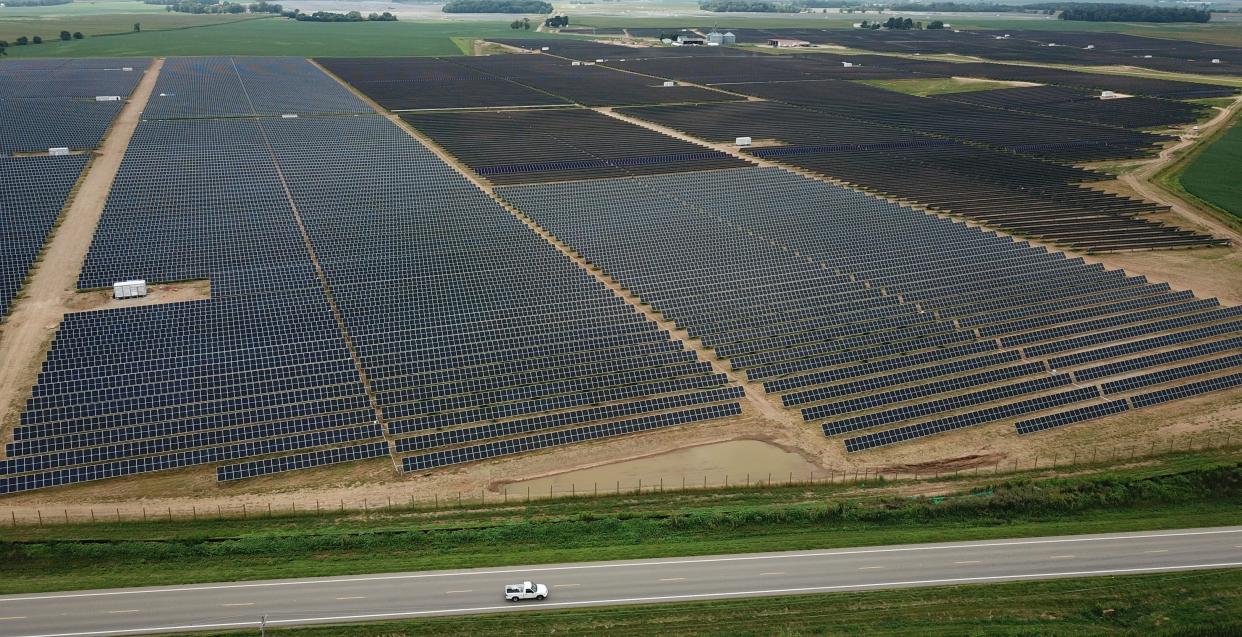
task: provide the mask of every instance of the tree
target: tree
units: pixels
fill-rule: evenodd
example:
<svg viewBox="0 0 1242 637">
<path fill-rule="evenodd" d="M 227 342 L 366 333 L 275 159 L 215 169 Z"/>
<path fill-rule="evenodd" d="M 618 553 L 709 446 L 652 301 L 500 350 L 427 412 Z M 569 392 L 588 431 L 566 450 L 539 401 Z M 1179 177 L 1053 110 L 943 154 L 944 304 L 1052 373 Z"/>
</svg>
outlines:
<svg viewBox="0 0 1242 637">
<path fill-rule="evenodd" d="M 62 30 L 59 35 L 60 39 L 63 41 L 67 41 L 72 38 L 72 34 L 68 31 Z"/>
<path fill-rule="evenodd" d="M 21 36 L 16 39 L 16 45 L 21 46 L 27 45 L 29 42 L 28 36 Z"/>
<path fill-rule="evenodd" d="M 927 25 L 927 29 L 936 30 L 943 29 L 944 25 L 943 21 L 939 20 L 933 20 Z"/>
<path fill-rule="evenodd" d="M 84 38 L 84 35 L 80 31 L 78 32 L 74 32 L 72 37 L 75 39 L 80 40 Z"/>
<path fill-rule="evenodd" d="M 32 41 L 33 44 L 42 44 L 43 40 L 42 40 L 41 36 L 33 36 Z"/>
<path fill-rule="evenodd" d="M 530 22 L 529 18 L 523 18 L 522 21 L 522 28 L 525 30 L 530 30 Z"/>
<path fill-rule="evenodd" d="M 141 31 L 141 27 L 140 23 L 134 23 L 133 27 L 133 31 L 135 32 L 139 32 Z"/>
</svg>

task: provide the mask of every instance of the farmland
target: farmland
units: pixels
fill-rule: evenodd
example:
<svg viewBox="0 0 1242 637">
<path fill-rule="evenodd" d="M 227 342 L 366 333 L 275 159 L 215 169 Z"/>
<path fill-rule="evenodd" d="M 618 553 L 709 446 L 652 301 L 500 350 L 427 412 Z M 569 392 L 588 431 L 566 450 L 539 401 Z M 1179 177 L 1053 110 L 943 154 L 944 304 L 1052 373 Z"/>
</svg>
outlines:
<svg viewBox="0 0 1242 637">
<path fill-rule="evenodd" d="M 101 57 L 195 55 L 233 55 L 420 56 L 468 54 L 474 39 L 505 36 L 513 33 L 507 24 L 496 22 L 416 22 L 328 23 L 298 22 L 281 18 L 231 18 L 185 14 L 90 16 L 38 21 L 40 30 L 45 32 L 43 45 L 8 48 L 9 58 L 44 57 Z M 122 34 L 64 42 L 54 39 L 61 28 L 94 35 L 96 29 L 119 30 Z M 11 34 L 10 39 L 34 29 L 26 21 L 5 21 L 0 16 L 0 28 Z M 143 23 L 142 33 L 131 33 L 134 21 Z"/>
<path fill-rule="evenodd" d="M 1233 216 L 1242 221 L 1242 188 L 1236 179 L 1237 167 L 1242 164 L 1242 126 L 1238 125 L 1236 116 L 1229 128 L 1192 158 L 1179 177 L 1180 183 L 1186 191 Z"/>
</svg>

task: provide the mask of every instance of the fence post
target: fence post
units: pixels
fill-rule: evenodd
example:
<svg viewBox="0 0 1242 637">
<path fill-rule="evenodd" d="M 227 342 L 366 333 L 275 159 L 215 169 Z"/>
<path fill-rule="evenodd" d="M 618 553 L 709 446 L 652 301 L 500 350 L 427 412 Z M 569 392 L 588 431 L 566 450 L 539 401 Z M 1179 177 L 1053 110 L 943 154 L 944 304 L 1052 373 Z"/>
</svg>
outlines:
<svg viewBox="0 0 1242 637">
<path fill-rule="evenodd" d="M 147 515 L 145 507 L 146 506 L 142 507 L 142 518 L 144 523 L 145 523 L 147 519 Z M 243 506 L 243 511 L 244 509 L 244 504 Z"/>
<path fill-rule="evenodd" d="M 15 514 L 15 511 L 11 511 L 12 527 L 14 528 L 17 526 Z"/>
<path fill-rule="evenodd" d="M 195 521 L 197 520 L 196 507 L 196 505 L 192 505 L 192 520 Z M 94 518 L 93 513 L 93 508 L 92 511 L 92 523 Z"/>
<path fill-rule="evenodd" d="M 268 516 L 270 519 L 272 516 L 272 508 L 270 500 L 267 504 Z"/>
<path fill-rule="evenodd" d="M 65 510 L 64 508 L 63 513 L 65 524 L 69 524 L 69 516 L 66 508 Z"/>
<path fill-rule="evenodd" d="M 37 509 L 38 523 L 39 526 L 42 526 L 43 522 L 41 513 L 41 509 Z"/>
<path fill-rule="evenodd" d="M 174 519 L 173 518 L 171 510 L 171 506 L 169 506 L 168 509 L 168 519 L 170 522 Z"/>
<path fill-rule="evenodd" d="M 746 477 L 746 487 L 749 487 L 750 485 L 750 476 L 749 472 L 747 472 Z"/>
<path fill-rule="evenodd" d="M 121 520 L 121 516 L 120 512 L 119 507 L 116 510 L 116 514 L 118 524 Z"/>
</svg>

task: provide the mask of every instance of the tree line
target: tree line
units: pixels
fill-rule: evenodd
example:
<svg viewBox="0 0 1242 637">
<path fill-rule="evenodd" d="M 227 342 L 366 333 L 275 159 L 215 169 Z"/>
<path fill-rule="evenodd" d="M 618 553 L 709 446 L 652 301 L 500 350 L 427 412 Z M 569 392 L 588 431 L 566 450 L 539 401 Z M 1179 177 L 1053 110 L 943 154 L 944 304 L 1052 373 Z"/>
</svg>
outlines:
<svg viewBox="0 0 1242 637">
<path fill-rule="evenodd" d="M 1131 4 L 1093 3 L 1069 3 L 1049 7 L 1061 11 L 1057 18 L 1064 20 L 1100 22 L 1132 22 L 1163 23 L 1180 22 L 1205 23 L 1209 21 L 1211 16 L 1210 12 L 1187 7 L 1166 7 Z M 1026 5 L 1035 8 L 1042 5 Z"/>
<path fill-rule="evenodd" d="M 22 7 L 47 6 L 69 4 L 74 0 L 4 0 L 3 4 L 8 7 Z"/>
<path fill-rule="evenodd" d="M 553 12 L 553 6 L 548 2 L 541 0 L 451 0 L 442 7 L 442 11 L 446 13 L 499 13 L 522 14 L 547 14 Z"/>
<path fill-rule="evenodd" d="M 299 21 L 308 22 L 353 22 L 376 21 L 397 21 L 397 17 L 389 12 L 378 14 L 373 12 L 364 17 L 359 11 L 351 11 L 347 13 L 342 13 L 319 11 L 309 14 L 303 13 L 295 9 L 295 10 L 281 14 Z"/>
<path fill-rule="evenodd" d="M 800 13 L 806 6 L 797 2 L 774 2 L 743 0 L 705 0 L 699 4 L 701 10 L 716 12 L 746 12 L 769 13 Z"/>
<path fill-rule="evenodd" d="M 280 4 L 274 4 L 261 0 L 257 3 L 246 4 L 214 0 L 144 0 L 144 4 L 164 5 L 167 11 L 194 14 L 226 14 L 259 13 L 282 14 L 284 10 Z"/>
</svg>

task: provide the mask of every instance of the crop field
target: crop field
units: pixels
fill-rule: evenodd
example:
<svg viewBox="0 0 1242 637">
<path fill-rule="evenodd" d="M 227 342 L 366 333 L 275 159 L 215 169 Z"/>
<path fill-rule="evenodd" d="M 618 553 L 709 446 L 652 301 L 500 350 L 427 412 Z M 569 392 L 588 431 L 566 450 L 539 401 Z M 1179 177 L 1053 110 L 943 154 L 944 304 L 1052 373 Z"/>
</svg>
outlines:
<svg viewBox="0 0 1242 637">
<path fill-rule="evenodd" d="M 452 24 L 435 25 L 426 41 L 395 35 L 418 23 L 310 24 L 265 19 L 179 31 L 311 29 L 332 42 L 319 58 L 222 55 L 163 59 L 136 104 L 72 100 L 105 90 L 129 96 L 147 62 L 10 61 L 0 67 L 0 95 L 114 108 L 97 117 L 74 116 L 75 150 L 93 150 L 119 108 L 134 122 L 75 283 L 84 294 L 136 277 L 156 285 L 208 280 L 209 298 L 66 313 L 33 363 L 29 393 L 16 421 L 7 423 L 0 492 L 14 493 L 180 469 L 212 472 L 217 490 L 306 469 L 360 462 L 413 482 L 526 456 L 562 458 L 578 449 L 750 423 L 793 430 L 808 447 L 858 456 L 992 423 L 1014 445 L 1071 426 L 1108 427 L 1109 418 L 1242 388 L 1242 307 L 1079 256 L 1123 250 L 1230 249 L 1228 237 L 1169 223 L 1165 205 L 1096 188 L 1111 178 L 1079 163 L 1149 159 L 1176 138 L 1144 129 L 1185 127 L 1203 118 L 1202 106 L 1175 99 L 1233 93 L 1226 87 L 1151 79 L 1111 78 L 1142 96 L 1099 101 L 1095 75 L 1032 68 L 1022 80 L 1000 64 L 953 65 L 879 56 L 768 56 L 731 48 L 677 51 L 556 39 L 545 56 L 538 38 L 497 39 L 533 50 L 521 55 L 366 59 L 375 42 L 340 38 L 341 29 L 390 33 L 393 55 L 451 40 Z M 85 160 L 9 157 L 5 162 L 65 162 L 66 171 L 38 168 L 49 180 L 12 269 L 24 279 Z M 981 90 L 912 95 L 862 81 L 956 82 L 975 77 Z M 20 123 L 11 152 L 33 152 L 54 145 L 45 130 L 0 106 L 4 123 Z M 307 39 L 246 42 L 301 52 Z M 748 149 L 731 143 L 742 135 L 759 141 Z M 1040 84 L 997 89 L 994 81 Z"/>
<path fill-rule="evenodd" d="M 1224 134 L 1202 150 L 1191 162 L 1179 176 L 1180 183 L 1188 192 L 1217 207 L 1242 221 L 1242 187 L 1236 177 L 1238 166 L 1242 165 L 1242 127 L 1235 121 Z"/>
<path fill-rule="evenodd" d="M 187 24 L 205 24 L 191 28 L 157 31 L 146 28 L 146 18 L 107 16 L 110 22 L 120 21 L 124 34 L 105 37 L 93 37 L 65 42 L 45 38 L 43 45 L 8 48 L 8 57 L 99 57 L 144 56 L 279 55 L 310 56 L 447 56 L 470 54 L 468 41 L 480 38 L 499 38 L 513 33 L 506 23 L 495 22 L 388 22 L 332 23 L 299 22 L 275 17 Z M 91 34 L 90 27 L 68 20 L 48 32 L 54 37 L 62 28 Z M 144 27 L 141 33 L 131 33 L 133 22 L 142 22 Z M 201 16 L 174 14 L 178 20 Z M 537 33 L 530 33 L 528 37 L 542 37 Z"/>
<path fill-rule="evenodd" d="M 133 25 L 138 22 L 144 32 L 176 30 L 217 25 L 225 25 L 262 18 L 246 15 L 196 15 L 161 11 L 157 13 L 90 13 L 21 17 L 12 17 L 5 13 L 0 13 L 0 38 L 13 44 L 19 36 L 40 36 L 45 40 L 42 45 L 12 46 L 8 52 L 9 56 L 28 57 L 32 55 L 43 57 L 69 55 L 63 51 L 71 51 L 74 44 L 83 45 L 87 40 L 63 42 L 58 39 L 60 31 L 80 32 L 89 37 L 106 36 L 110 37 L 138 35 L 133 33 Z M 56 49 L 55 53 L 46 50 Z"/>
</svg>

